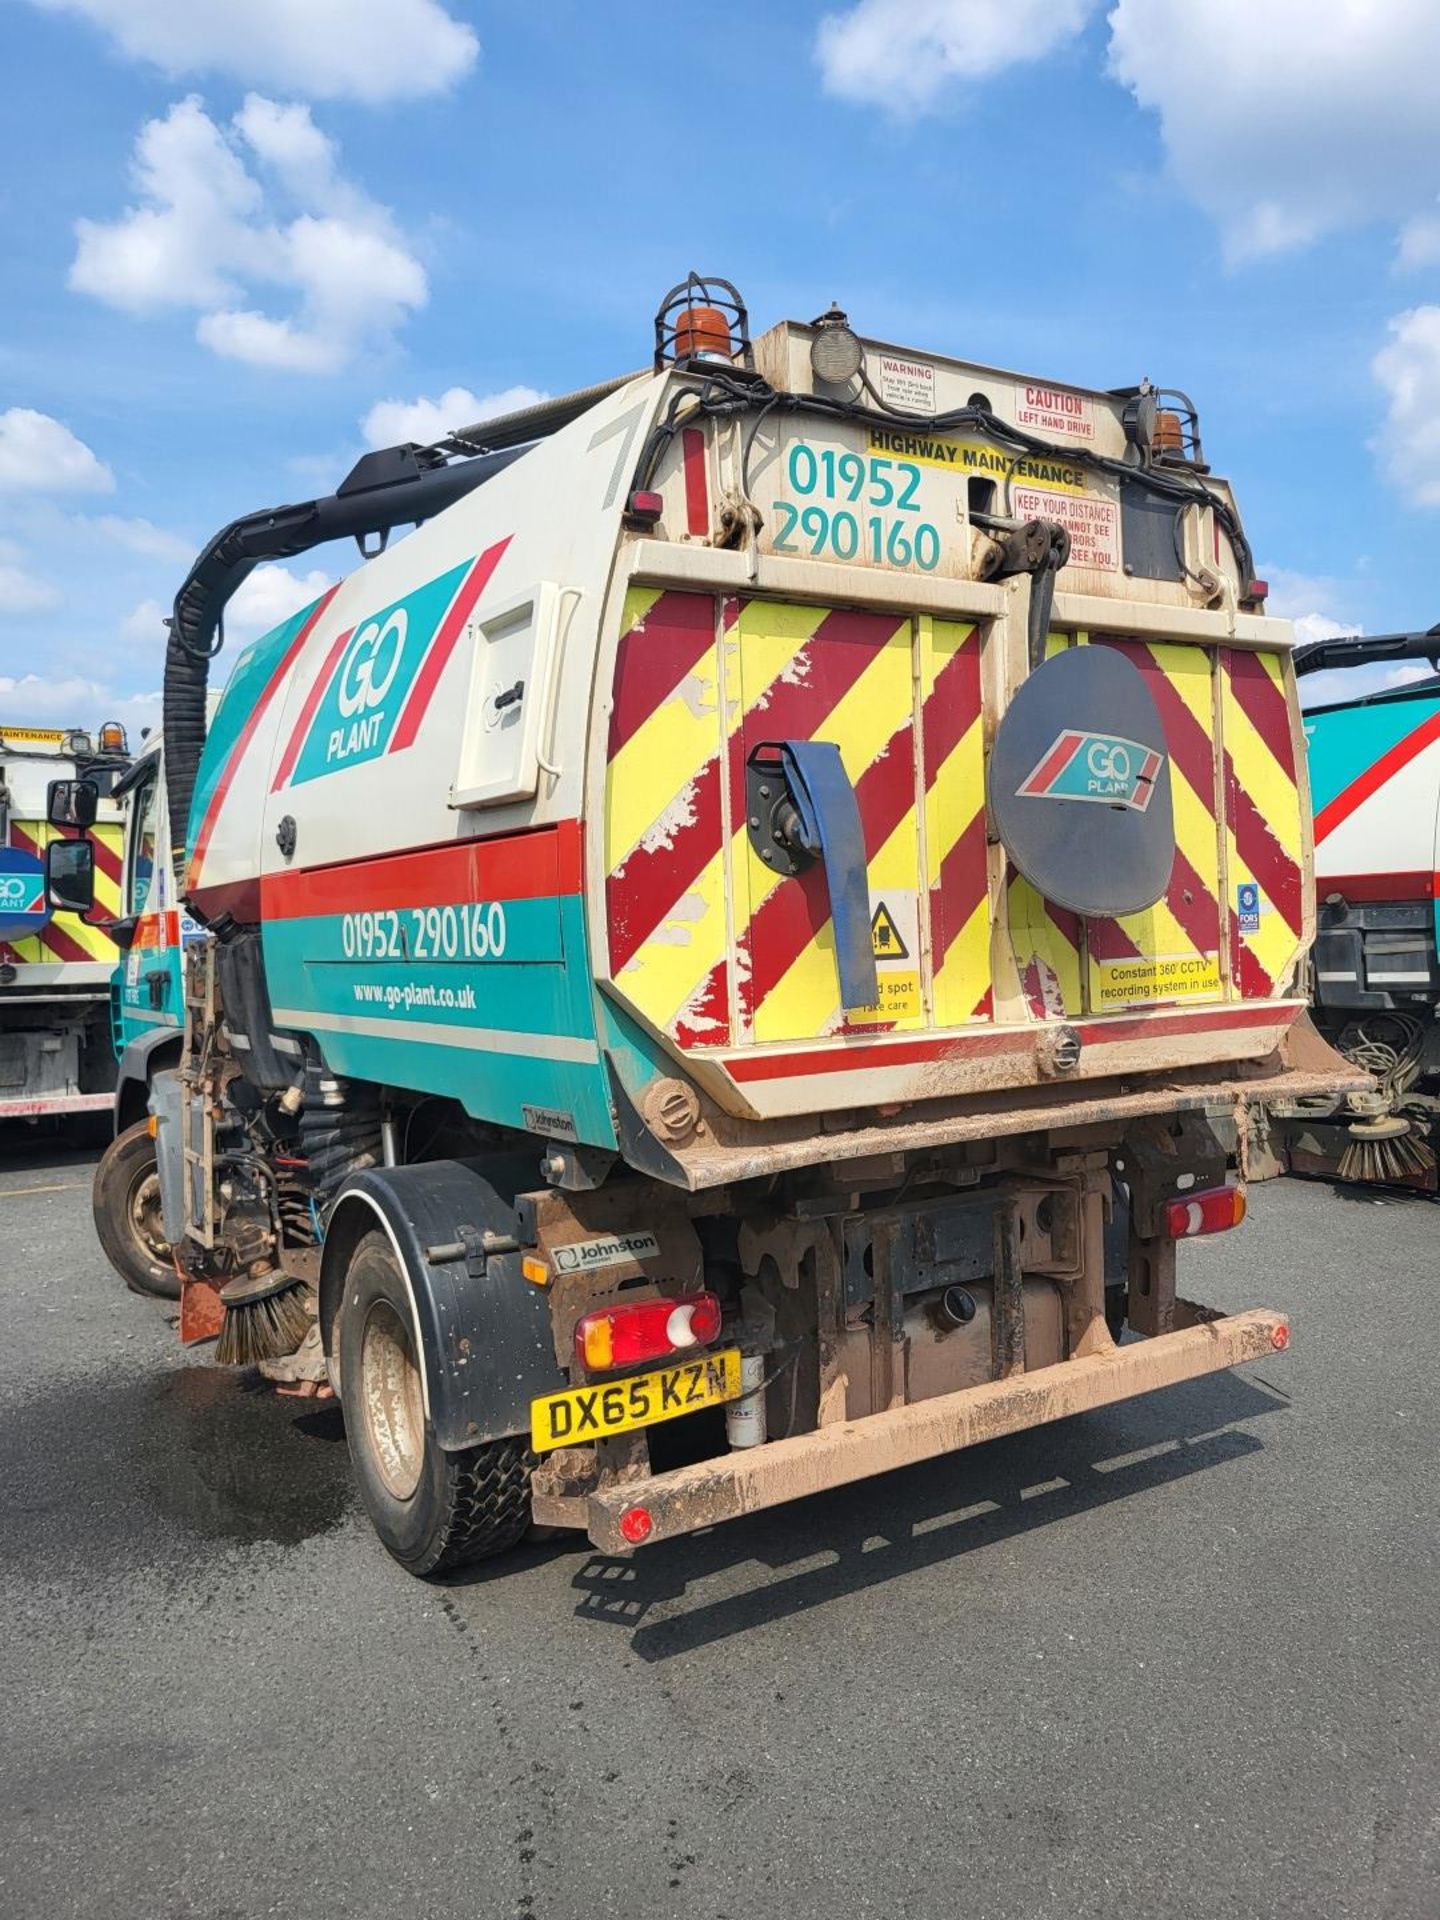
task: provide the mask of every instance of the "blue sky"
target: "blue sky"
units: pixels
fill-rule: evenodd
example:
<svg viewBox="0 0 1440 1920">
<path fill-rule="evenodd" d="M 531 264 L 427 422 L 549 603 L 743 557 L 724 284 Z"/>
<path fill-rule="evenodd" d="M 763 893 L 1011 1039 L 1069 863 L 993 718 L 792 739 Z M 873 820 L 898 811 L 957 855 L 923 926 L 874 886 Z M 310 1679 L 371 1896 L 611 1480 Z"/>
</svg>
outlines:
<svg viewBox="0 0 1440 1920">
<path fill-rule="evenodd" d="M 863 332 L 1087 384 L 1119 385 L 1146 375 L 1197 400 L 1211 462 L 1234 481 L 1277 610 L 1304 620 L 1306 633 L 1440 621 L 1429 561 L 1440 513 L 1440 13 L 1430 0 L 900 0 L 652 9 L 527 0 L 0 0 L 0 223 L 7 295 L 0 316 L 0 719 L 152 718 L 164 638 L 158 622 L 195 548 L 235 513 L 331 489 L 365 445 L 463 421 L 509 395 L 562 391 L 644 363 L 655 300 L 692 265 L 738 282 L 758 327 L 840 302 Z M 255 578 L 231 625 L 237 636 L 272 623 L 352 560 L 334 551 Z"/>
</svg>

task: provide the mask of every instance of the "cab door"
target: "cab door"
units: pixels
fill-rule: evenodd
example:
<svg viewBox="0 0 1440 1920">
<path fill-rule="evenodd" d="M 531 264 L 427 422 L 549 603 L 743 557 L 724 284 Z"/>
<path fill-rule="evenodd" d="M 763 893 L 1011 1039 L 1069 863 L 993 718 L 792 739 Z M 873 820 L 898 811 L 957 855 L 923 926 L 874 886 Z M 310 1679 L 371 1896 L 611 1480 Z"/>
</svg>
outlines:
<svg viewBox="0 0 1440 1920">
<path fill-rule="evenodd" d="M 131 939 L 120 969 L 118 1038 L 122 1046 L 157 1025 L 179 1026 L 181 1015 L 176 914 L 166 906 L 170 880 L 160 834 L 160 780 L 158 764 L 151 767 L 131 795 L 126 824 L 121 903 L 122 919 L 131 922 Z"/>
</svg>

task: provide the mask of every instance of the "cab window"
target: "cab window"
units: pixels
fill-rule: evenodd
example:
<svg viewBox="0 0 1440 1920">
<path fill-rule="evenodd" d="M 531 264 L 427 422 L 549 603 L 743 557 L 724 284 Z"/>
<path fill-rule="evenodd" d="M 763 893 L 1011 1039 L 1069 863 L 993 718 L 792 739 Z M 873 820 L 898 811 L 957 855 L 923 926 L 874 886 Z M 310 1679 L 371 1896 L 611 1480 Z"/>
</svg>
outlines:
<svg viewBox="0 0 1440 1920">
<path fill-rule="evenodd" d="M 142 913 L 146 908 L 154 875 L 157 849 L 156 818 L 157 779 L 152 777 L 136 791 L 132 800 L 127 856 L 125 913 L 132 916 Z"/>
</svg>

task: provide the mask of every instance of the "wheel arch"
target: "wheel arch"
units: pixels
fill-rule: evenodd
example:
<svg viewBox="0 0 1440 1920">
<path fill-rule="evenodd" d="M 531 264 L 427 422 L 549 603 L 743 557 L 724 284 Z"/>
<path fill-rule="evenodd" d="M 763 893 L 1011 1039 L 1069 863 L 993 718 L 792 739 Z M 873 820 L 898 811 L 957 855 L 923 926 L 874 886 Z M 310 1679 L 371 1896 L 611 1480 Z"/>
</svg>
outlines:
<svg viewBox="0 0 1440 1920">
<path fill-rule="evenodd" d="M 408 1294 L 426 1418 L 442 1447 L 452 1451 L 529 1432 L 530 1400 L 567 1385 L 555 1359 L 547 1294 L 523 1280 L 519 1251 L 485 1253 L 481 1240 L 486 1234 L 513 1241 L 517 1233 L 516 1194 L 538 1186 L 534 1154 L 526 1153 L 469 1161 L 440 1161 L 405 1167 L 367 1169 L 346 1182 L 329 1213 L 322 1254 L 318 1305 L 322 1341 L 338 1386 L 338 1324 L 350 1260 L 364 1235 L 378 1227 L 388 1238 Z M 433 1258 L 459 1249 L 457 1257 Z"/>
<path fill-rule="evenodd" d="M 175 1029 L 157 1028 L 126 1045 L 118 1066 L 114 1105 L 114 1132 L 116 1137 L 147 1115 L 150 1082 L 156 1072 L 178 1064 L 183 1050 L 183 1034 Z"/>
</svg>

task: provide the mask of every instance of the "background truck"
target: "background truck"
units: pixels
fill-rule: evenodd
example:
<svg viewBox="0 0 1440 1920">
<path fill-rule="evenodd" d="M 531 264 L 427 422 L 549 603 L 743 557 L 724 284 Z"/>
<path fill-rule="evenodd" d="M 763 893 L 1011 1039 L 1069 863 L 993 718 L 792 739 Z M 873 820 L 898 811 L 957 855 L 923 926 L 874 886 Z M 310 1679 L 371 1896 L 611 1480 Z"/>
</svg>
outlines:
<svg viewBox="0 0 1440 1920">
<path fill-rule="evenodd" d="M 51 781 L 83 777 L 97 789 L 97 815 L 92 830 L 97 908 L 107 916 L 118 909 L 122 816 L 112 791 L 128 765 L 125 733 L 117 723 L 107 723 L 98 732 L 0 725 L 0 1120 L 105 1110 L 110 1105 L 116 1077 L 110 1030 L 109 992 L 117 950 L 101 926 L 71 913 L 51 911 L 44 882 L 44 850 L 56 829 L 48 823 L 47 798 Z"/>
<path fill-rule="evenodd" d="M 110 1261 L 133 1291 L 179 1299 L 182 1287 L 162 1215 L 148 1103 L 151 1078 L 160 1070 L 178 1066 L 183 1040 L 182 960 L 186 943 L 202 931 L 178 902 L 168 856 L 170 833 L 160 736 L 154 733 L 113 788 L 114 799 L 124 810 L 124 836 L 115 916 L 108 928 L 119 951 L 108 980 L 115 1137 L 97 1172 L 94 1199 L 95 1226 Z"/>
<path fill-rule="evenodd" d="M 1277 1143 L 1292 1170 L 1437 1190 L 1435 1126 L 1440 1118 L 1440 960 L 1436 954 L 1440 901 L 1440 633 L 1432 632 L 1342 637 L 1296 648 L 1296 674 L 1425 662 L 1432 671 L 1398 685 L 1316 705 L 1305 714 L 1305 729 L 1316 818 L 1318 925 L 1311 976 L 1315 1022 L 1341 1053 L 1373 1076 L 1373 1086 L 1345 1097 L 1303 1102 L 1278 1114 Z"/>
<path fill-rule="evenodd" d="M 660 306 L 652 367 L 444 439 L 366 455 L 333 496 L 243 517 L 215 536 L 178 592 L 167 655 L 163 760 L 172 858 L 148 856 L 159 935 L 178 953 L 180 900 L 206 931 L 184 948 L 182 1035 L 158 1021 L 126 1051 L 119 1114 L 149 1109 L 165 1236 L 192 1332 L 212 1313 L 220 1359 L 312 1358 L 338 1388 L 361 1495 L 388 1551 L 420 1575 L 505 1549 L 534 1521 L 576 1527 L 616 1552 L 1266 1354 L 1289 1339 L 1283 1313 L 1217 1314 L 1176 1291 L 1176 1242 L 1239 1223 L 1251 1117 L 1266 1103 L 1360 1083 L 1310 1028 L 1297 979 L 1314 930 L 1310 820 L 1288 627 L 1268 618 L 1232 493 L 1203 460 L 1196 411 L 1182 395 L 1066 386 L 859 336 L 838 310 L 752 338 L 735 288 L 690 276 Z M 350 577 L 241 654 L 207 732 L 207 677 L 226 600 L 252 565 L 351 535 L 368 557 Z M 84 905 L 83 853 L 66 897 Z"/>
</svg>

